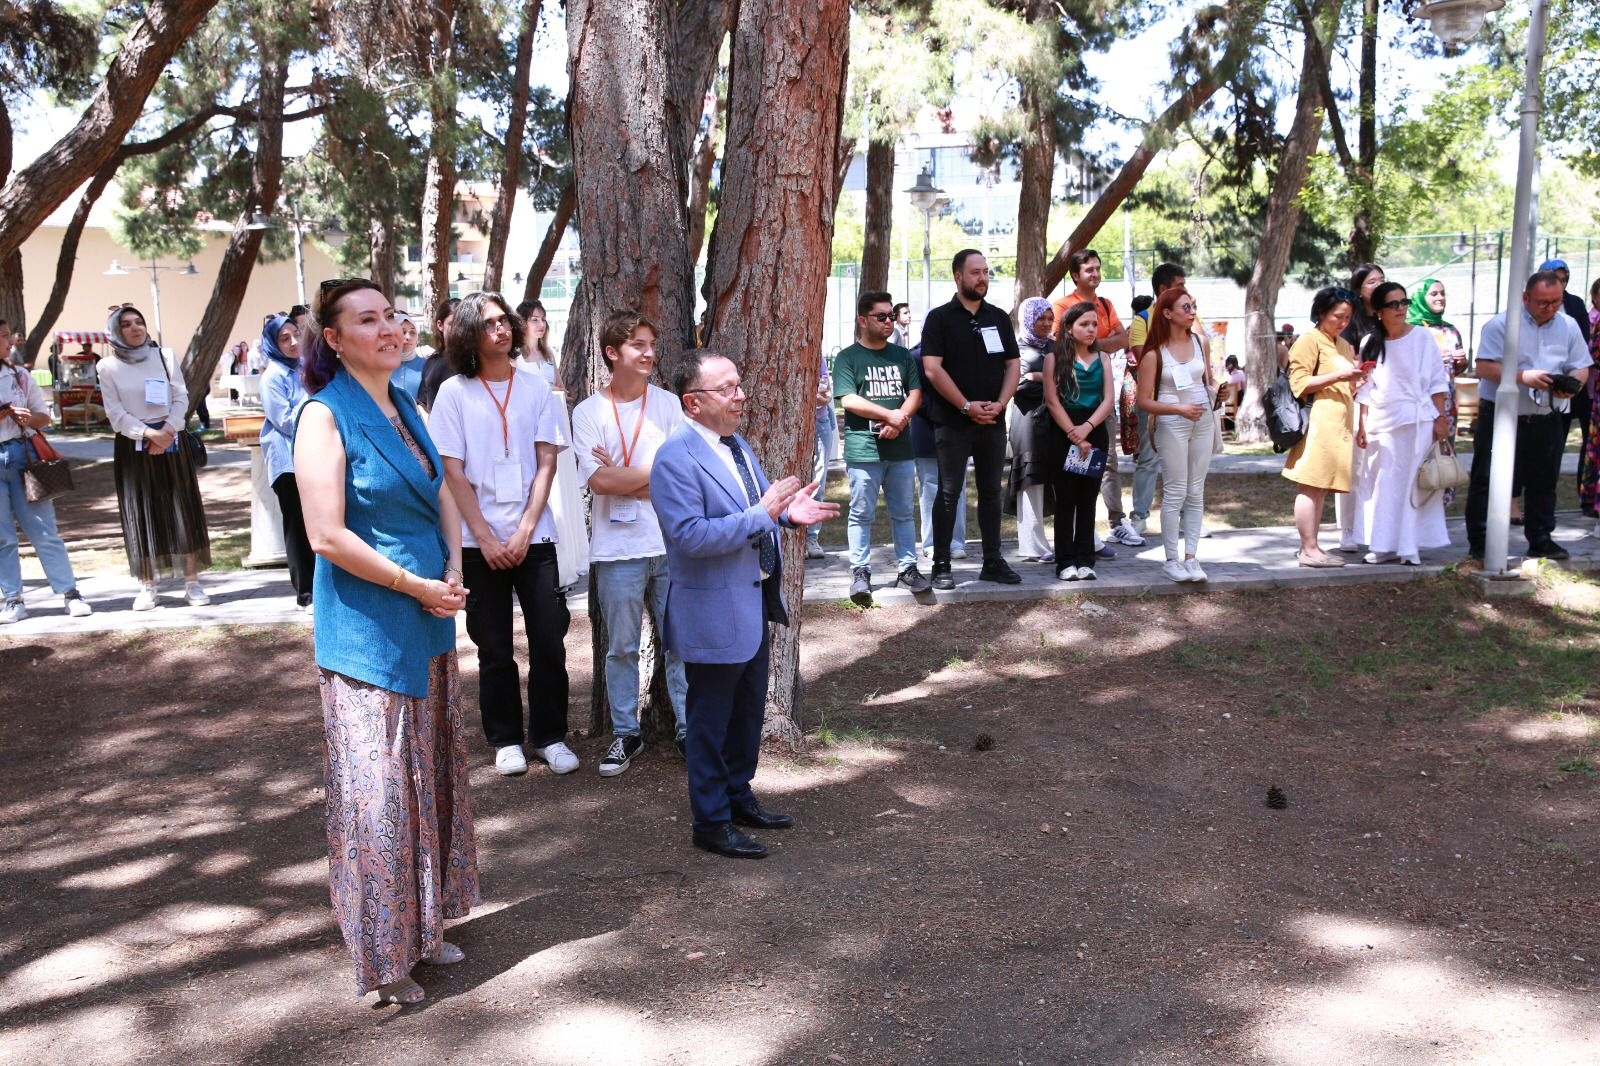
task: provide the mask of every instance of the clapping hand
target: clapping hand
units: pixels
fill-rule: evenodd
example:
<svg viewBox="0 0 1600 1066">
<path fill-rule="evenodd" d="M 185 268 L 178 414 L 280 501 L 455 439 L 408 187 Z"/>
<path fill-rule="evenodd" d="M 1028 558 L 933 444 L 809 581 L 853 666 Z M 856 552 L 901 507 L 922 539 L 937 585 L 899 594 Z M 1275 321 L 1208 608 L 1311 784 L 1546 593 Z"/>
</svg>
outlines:
<svg viewBox="0 0 1600 1066">
<path fill-rule="evenodd" d="M 836 517 L 841 513 L 838 503 L 815 500 L 812 495 L 819 488 L 820 482 L 812 482 L 793 495 L 788 505 L 788 518 L 791 524 L 798 526 L 810 526 Z M 797 481 L 794 477 L 785 481 Z"/>
<path fill-rule="evenodd" d="M 761 504 L 773 520 L 778 520 L 801 487 L 797 477 L 790 476 L 770 484 L 760 500 Z"/>
</svg>

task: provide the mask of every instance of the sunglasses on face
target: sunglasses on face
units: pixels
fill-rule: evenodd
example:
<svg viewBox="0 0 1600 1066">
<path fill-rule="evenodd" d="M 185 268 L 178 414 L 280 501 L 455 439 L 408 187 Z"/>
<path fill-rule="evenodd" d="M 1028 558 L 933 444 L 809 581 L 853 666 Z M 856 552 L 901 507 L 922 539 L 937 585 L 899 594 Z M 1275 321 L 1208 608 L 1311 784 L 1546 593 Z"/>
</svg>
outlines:
<svg viewBox="0 0 1600 1066">
<path fill-rule="evenodd" d="M 887 322 L 892 321 L 894 317 L 893 313 L 870 313 L 862 317 L 865 317 L 880 322 Z"/>
<path fill-rule="evenodd" d="M 1409 301 L 1405 299 L 1394 299 L 1380 305 L 1380 309 L 1385 310 L 1399 310 L 1409 308 Z"/>
</svg>

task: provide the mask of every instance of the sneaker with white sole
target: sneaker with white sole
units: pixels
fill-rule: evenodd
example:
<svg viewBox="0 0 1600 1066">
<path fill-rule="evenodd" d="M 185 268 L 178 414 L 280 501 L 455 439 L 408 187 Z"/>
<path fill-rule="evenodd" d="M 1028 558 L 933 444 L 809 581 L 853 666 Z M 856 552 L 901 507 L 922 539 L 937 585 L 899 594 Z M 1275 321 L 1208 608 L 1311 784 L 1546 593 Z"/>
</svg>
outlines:
<svg viewBox="0 0 1600 1066">
<path fill-rule="evenodd" d="M 1078 567 L 1069 565 L 1059 568 L 1056 572 L 1057 580 L 1062 581 L 1074 582 L 1078 580 Z"/>
<path fill-rule="evenodd" d="M 1197 560 L 1192 558 L 1186 560 L 1183 564 L 1188 574 L 1190 582 L 1204 582 L 1208 580 L 1207 575 Z"/>
<path fill-rule="evenodd" d="M 211 600 L 205 589 L 199 581 L 193 581 L 186 584 L 185 597 L 188 605 L 197 607 L 209 605 Z"/>
<path fill-rule="evenodd" d="M 644 746 L 642 738 L 636 735 L 616 736 L 598 766 L 598 774 L 603 777 L 612 777 L 620 775 L 629 768 L 632 758 L 640 753 Z"/>
<path fill-rule="evenodd" d="M 69 616 L 74 617 L 85 617 L 92 614 L 92 608 L 82 597 L 75 587 L 63 594 L 63 606 Z"/>
<path fill-rule="evenodd" d="M 1138 533 L 1128 519 L 1124 518 L 1117 523 L 1111 530 L 1107 538 L 1109 541 L 1132 547 L 1137 547 L 1145 545 L 1145 538 Z"/>
<path fill-rule="evenodd" d="M 1191 579 L 1187 568 L 1181 560 L 1172 559 L 1165 562 L 1162 566 L 1162 573 L 1174 582 L 1187 582 Z"/>
<path fill-rule="evenodd" d="M 1094 568 L 1087 566 L 1079 566 L 1077 572 L 1079 581 L 1087 581 L 1096 580 L 1096 574 Z"/>
<path fill-rule="evenodd" d="M 507 745 L 497 749 L 495 760 L 495 767 L 498 773 L 503 776 L 518 776 L 526 773 L 528 769 L 526 758 L 520 745 Z"/>
<path fill-rule="evenodd" d="M 546 763 L 555 774 L 562 775 L 576 771 L 580 765 L 578 757 L 564 742 L 558 741 L 549 745 L 533 748 L 533 753 L 537 758 Z"/>
<path fill-rule="evenodd" d="M 28 613 L 24 601 L 19 597 L 15 597 L 6 600 L 0 607 L 0 624 L 12 624 L 26 619 Z"/>
<path fill-rule="evenodd" d="M 143 585 L 133 602 L 132 610 L 138 612 L 153 610 L 157 605 L 157 594 L 155 585 Z"/>
<path fill-rule="evenodd" d="M 1145 517 L 1132 517 L 1130 521 L 1135 531 L 1142 537 L 1148 536 L 1148 519 Z"/>
</svg>

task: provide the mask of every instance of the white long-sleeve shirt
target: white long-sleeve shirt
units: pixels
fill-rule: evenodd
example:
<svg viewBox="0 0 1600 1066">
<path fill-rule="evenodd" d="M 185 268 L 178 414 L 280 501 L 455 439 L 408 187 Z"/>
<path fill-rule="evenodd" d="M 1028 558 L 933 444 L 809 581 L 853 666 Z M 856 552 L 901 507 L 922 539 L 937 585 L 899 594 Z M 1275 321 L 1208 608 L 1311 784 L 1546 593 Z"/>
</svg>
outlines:
<svg viewBox="0 0 1600 1066">
<path fill-rule="evenodd" d="M 175 366 L 160 357 L 152 348 L 150 354 L 139 363 L 128 363 L 114 356 L 103 358 L 98 365 L 98 370 L 104 405 L 113 429 L 119 434 L 135 440 L 142 440 L 148 423 L 160 421 L 176 431 L 184 426 L 187 407 L 187 395 L 184 379 Z M 147 402 L 147 396 L 157 396 L 165 393 L 169 402 L 164 404 Z"/>
</svg>

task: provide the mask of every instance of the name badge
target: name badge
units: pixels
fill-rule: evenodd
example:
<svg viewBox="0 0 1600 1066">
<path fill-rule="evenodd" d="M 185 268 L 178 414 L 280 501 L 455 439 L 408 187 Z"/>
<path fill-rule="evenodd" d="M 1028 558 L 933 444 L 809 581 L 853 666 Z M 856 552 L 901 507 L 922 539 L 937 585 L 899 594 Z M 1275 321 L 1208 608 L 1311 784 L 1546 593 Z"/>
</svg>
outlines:
<svg viewBox="0 0 1600 1066">
<path fill-rule="evenodd" d="M 492 485 L 494 498 L 497 502 L 506 503 L 523 502 L 523 482 L 520 470 L 520 463 L 514 459 L 503 459 L 494 462 L 492 469 Z"/>
<path fill-rule="evenodd" d="M 1189 366 L 1183 363 L 1172 362 L 1172 374 L 1175 387 L 1180 390 L 1188 389 L 1193 385 L 1194 379 Z"/>
<path fill-rule="evenodd" d="M 610 505 L 610 522 L 617 524 L 635 524 L 639 519 L 640 512 L 638 499 L 633 497 L 612 497 Z"/>
<path fill-rule="evenodd" d="M 170 403 L 169 385 L 166 379 L 145 379 L 144 388 L 144 399 L 146 404 L 166 408 Z"/>
<path fill-rule="evenodd" d="M 984 343 L 986 354 L 998 354 L 1003 353 L 1004 347 L 998 327 L 983 327 L 979 330 Z"/>
</svg>

